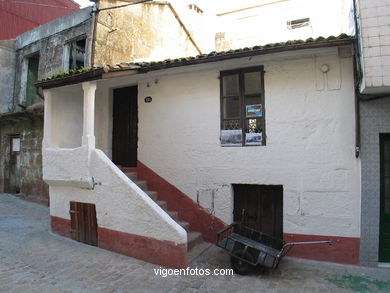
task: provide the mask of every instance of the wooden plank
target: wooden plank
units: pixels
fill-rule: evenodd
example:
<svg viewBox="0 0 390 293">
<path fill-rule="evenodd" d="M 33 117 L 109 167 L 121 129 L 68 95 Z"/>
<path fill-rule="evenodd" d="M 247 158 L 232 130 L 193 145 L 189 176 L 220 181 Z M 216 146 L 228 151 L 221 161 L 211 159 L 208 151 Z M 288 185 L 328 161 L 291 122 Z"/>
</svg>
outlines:
<svg viewBox="0 0 390 293">
<path fill-rule="evenodd" d="M 77 202 L 70 202 L 71 228 L 71 238 L 77 241 L 96 246 L 98 241 L 97 234 L 97 226 L 96 209 L 94 204 L 85 203 Z"/>
<path fill-rule="evenodd" d="M 115 164 L 127 167 L 136 167 L 137 161 L 138 128 L 138 91 L 136 86 L 133 86 L 114 90 L 113 117 L 113 139 L 112 144 L 113 152 L 112 150 L 113 161 Z"/>
<path fill-rule="evenodd" d="M 250 228 L 267 234 L 278 239 L 283 239 L 283 187 L 280 185 L 258 185 L 236 184 L 233 185 L 234 191 L 234 221 L 241 222 L 241 218 L 242 210 L 245 210 L 244 224 Z M 274 243 L 275 247 L 280 246 L 280 243 Z"/>
</svg>

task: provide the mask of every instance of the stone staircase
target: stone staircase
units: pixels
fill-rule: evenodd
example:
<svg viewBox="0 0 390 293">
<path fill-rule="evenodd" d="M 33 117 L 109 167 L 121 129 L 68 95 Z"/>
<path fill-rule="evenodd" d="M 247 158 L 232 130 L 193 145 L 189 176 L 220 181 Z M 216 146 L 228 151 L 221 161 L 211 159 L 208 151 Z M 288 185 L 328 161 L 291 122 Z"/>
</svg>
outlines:
<svg viewBox="0 0 390 293">
<path fill-rule="evenodd" d="M 120 168 L 125 175 L 142 189 L 152 199 L 174 220 L 187 231 L 187 240 L 188 240 L 187 244 L 188 258 L 189 262 L 191 261 L 199 255 L 211 245 L 203 241 L 202 234 L 199 232 L 194 232 L 189 230 L 190 224 L 187 222 L 179 220 L 178 213 L 177 211 L 172 211 L 168 210 L 166 201 L 158 200 L 158 192 L 154 191 L 148 190 L 148 186 L 147 181 L 142 180 L 138 180 L 137 172 L 127 172 L 124 168 Z"/>
</svg>

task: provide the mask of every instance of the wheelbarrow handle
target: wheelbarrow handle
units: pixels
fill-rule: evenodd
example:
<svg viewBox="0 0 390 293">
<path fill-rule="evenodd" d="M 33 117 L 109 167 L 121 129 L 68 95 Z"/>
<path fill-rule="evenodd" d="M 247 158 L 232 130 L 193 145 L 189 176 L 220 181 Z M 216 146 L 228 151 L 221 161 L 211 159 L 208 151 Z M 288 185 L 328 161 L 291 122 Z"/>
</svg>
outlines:
<svg viewBox="0 0 390 293">
<path fill-rule="evenodd" d="M 307 244 L 330 244 L 331 246 L 332 242 L 331 240 L 326 240 L 328 241 L 310 241 L 294 242 L 289 242 L 285 244 L 285 246 L 288 245 L 299 245 L 304 244 L 302 245 Z"/>
<path fill-rule="evenodd" d="M 281 257 L 287 254 L 290 249 L 295 245 L 314 244 L 327 244 L 332 245 L 332 241 L 330 240 L 326 240 L 328 241 L 309 241 L 297 242 L 293 242 L 285 243 L 280 251 L 278 255 L 278 257 Z"/>
</svg>

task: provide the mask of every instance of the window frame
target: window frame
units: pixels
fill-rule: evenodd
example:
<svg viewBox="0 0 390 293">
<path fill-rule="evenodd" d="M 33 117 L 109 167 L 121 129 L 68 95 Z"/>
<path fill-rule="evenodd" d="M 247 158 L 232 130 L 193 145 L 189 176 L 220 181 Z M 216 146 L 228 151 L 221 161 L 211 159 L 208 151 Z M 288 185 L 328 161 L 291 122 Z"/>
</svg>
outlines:
<svg viewBox="0 0 390 293">
<path fill-rule="evenodd" d="M 78 41 L 85 40 L 84 57 L 84 63 L 83 67 L 87 67 L 87 44 L 88 39 L 87 35 L 84 34 L 70 39 L 65 42 L 64 47 L 64 55 L 63 53 L 64 63 L 63 61 L 64 66 L 63 66 L 65 71 L 73 70 L 77 70 L 77 68 L 72 68 L 71 59 L 70 61 L 72 54 L 72 46 L 78 42 Z"/>
<path fill-rule="evenodd" d="M 35 52 L 24 56 L 24 63 L 25 65 L 23 70 L 26 71 L 22 74 L 25 75 L 23 79 L 25 80 L 25 88 L 23 89 L 24 93 L 23 95 L 24 97 L 23 101 L 20 102 L 24 105 L 27 106 L 33 105 L 35 101 L 36 103 L 37 97 L 34 83 L 35 84 L 39 79 L 39 69 L 41 61 L 41 55 L 39 50 Z M 32 64 L 30 63 L 32 60 L 36 60 L 37 64 L 36 73 L 36 79 L 30 79 L 31 75 L 30 74 L 32 71 Z"/>
<path fill-rule="evenodd" d="M 224 100 L 230 96 L 223 96 L 223 77 L 231 75 L 238 74 L 238 94 L 240 110 L 239 113 L 240 113 L 239 122 L 241 127 L 242 133 L 242 138 L 241 145 L 237 145 L 237 147 L 264 146 L 266 145 L 266 125 L 265 121 L 266 117 L 265 101 L 264 80 L 264 67 L 263 65 L 248 67 L 229 70 L 220 71 L 220 77 L 219 75 L 220 83 L 220 134 L 223 129 L 224 121 L 229 120 L 238 120 L 234 118 L 224 118 Z M 245 97 L 255 97 L 260 96 L 260 102 L 262 106 L 262 117 L 256 119 L 259 119 L 262 130 L 262 143 L 259 145 L 254 145 L 246 144 L 246 120 L 251 118 L 247 118 L 246 116 Z M 261 85 L 259 93 L 251 94 L 245 94 L 245 73 L 260 72 L 260 77 Z M 228 147 L 228 145 L 222 145 L 220 146 Z M 221 140 L 221 133 L 220 135 L 220 142 Z"/>
</svg>

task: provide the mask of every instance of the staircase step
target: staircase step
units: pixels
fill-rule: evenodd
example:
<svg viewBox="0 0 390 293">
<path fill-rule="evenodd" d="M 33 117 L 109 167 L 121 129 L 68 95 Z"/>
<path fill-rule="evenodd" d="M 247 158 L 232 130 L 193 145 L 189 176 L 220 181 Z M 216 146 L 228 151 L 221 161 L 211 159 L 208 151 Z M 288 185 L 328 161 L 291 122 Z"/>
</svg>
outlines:
<svg viewBox="0 0 390 293">
<path fill-rule="evenodd" d="M 149 197 L 155 201 L 157 201 L 158 197 L 157 196 L 158 193 L 155 191 L 145 191 L 145 194 L 146 192 L 149 196 Z"/>
<path fill-rule="evenodd" d="M 191 250 L 196 245 L 202 242 L 203 242 L 202 236 L 200 232 L 188 232 L 187 235 L 187 242 L 188 240 L 187 247 L 187 251 Z"/>
<path fill-rule="evenodd" d="M 188 222 L 182 221 L 178 221 L 177 223 L 181 226 L 187 231 L 189 231 L 190 224 Z"/>
<path fill-rule="evenodd" d="M 130 179 L 133 181 L 136 181 L 137 179 L 137 173 L 135 172 L 126 172 L 125 175 Z"/>
<path fill-rule="evenodd" d="M 132 181 L 142 189 L 145 191 L 147 190 L 147 181 L 141 180 L 138 181 L 137 179 L 136 181 Z"/>
<path fill-rule="evenodd" d="M 169 211 L 166 213 L 168 213 L 170 217 L 176 221 L 178 220 L 178 212 L 174 211 Z"/>
<path fill-rule="evenodd" d="M 163 210 L 167 211 L 167 205 L 166 201 L 162 201 L 158 200 L 156 202 Z"/>
</svg>

